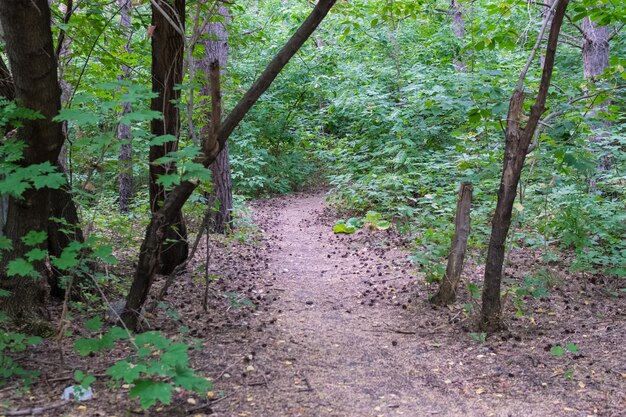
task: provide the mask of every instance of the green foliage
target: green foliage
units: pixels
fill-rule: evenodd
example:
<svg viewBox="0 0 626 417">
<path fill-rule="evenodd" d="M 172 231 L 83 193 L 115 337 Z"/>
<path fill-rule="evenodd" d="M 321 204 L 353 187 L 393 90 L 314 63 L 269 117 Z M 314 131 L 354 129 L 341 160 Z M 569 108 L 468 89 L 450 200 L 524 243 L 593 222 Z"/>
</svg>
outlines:
<svg viewBox="0 0 626 417">
<path fill-rule="evenodd" d="M 17 378 L 23 386 L 27 387 L 35 381 L 33 380 L 41 374 L 36 370 L 29 370 L 24 368 L 17 362 L 13 358 L 12 354 L 25 351 L 28 347 L 41 344 L 43 341 L 41 337 L 35 336 L 31 336 L 18 332 L 5 329 L 4 325 L 10 320 L 5 314 L 0 312 L 0 323 L 3 327 L 0 331 L 0 387 L 7 385 L 8 381 L 13 378 Z M 9 295 L 8 291 L 0 290 L 0 299 Z"/>
<path fill-rule="evenodd" d="M 553 356 L 558 357 L 562 357 L 567 353 L 565 352 L 576 353 L 579 351 L 579 347 L 576 343 L 569 342 L 564 347 L 560 345 L 554 345 L 550 348 L 550 352 Z"/>
<path fill-rule="evenodd" d="M 337 234 L 349 234 L 353 233 L 362 226 L 362 220 L 355 218 L 351 218 L 346 221 L 341 219 L 336 222 L 333 228 L 333 232 Z"/>
<path fill-rule="evenodd" d="M 364 217 L 360 218 L 353 217 L 346 220 L 341 219 L 336 222 L 333 228 L 333 232 L 337 234 L 349 234 L 353 233 L 358 229 L 365 226 L 373 230 L 388 230 L 391 226 L 391 222 L 384 220 L 382 214 L 375 211 L 369 210 Z"/>
<path fill-rule="evenodd" d="M 178 343 L 164 336 L 161 332 L 151 331 L 132 336 L 122 328 L 112 327 L 105 332 L 101 332 L 94 337 L 77 339 L 74 347 L 77 352 L 83 356 L 115 348 L 118 342 L 127 340 L 133 349 L 131 355 L 118 361 L 107 369 L 106 373 L 118 384 L 126 383 L 133 385 L 128 394 L 132 398 L 138 398 L 141 406 L 147 409 L 159 403 L 170 404 L 172 397 L 172 391 L 177 387 L 203 394 L 213 386 L 210 381 L 203 377 L 196 375 L 189 366 L 188 345 L 184 343 Z M 85 326 L 92 332 L 98 332 L 102 325 L 101 319 L 95 318 L 86 322 Z M 86 376 L 82 373 L 74 377 L 84 388 L 94 381 L 91 376 Z"/>
<path fill-rule="evenodd" d="M 482 332 L 480 333 L 473 332 L 469 334 L 473 340 L 478 343 L 485 343 L 487 338 L 487 333 Z"/>
</svg>

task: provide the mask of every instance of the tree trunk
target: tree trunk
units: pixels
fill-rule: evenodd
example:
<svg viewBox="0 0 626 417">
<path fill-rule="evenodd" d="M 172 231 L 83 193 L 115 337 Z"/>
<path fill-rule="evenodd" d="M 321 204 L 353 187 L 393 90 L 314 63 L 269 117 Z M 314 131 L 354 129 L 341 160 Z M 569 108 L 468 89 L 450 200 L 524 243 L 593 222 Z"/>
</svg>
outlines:
<svg viewBox="0 0 626 417">
<path fill-rule="evenodd" d="M 583 34 L 582 52 L 584 76 L 592 86 L 601 78 L 605 70 L 609 67 L 610 51 L 610 35 L 608 26 L 598 26 L 592 21 L 590 17 L 585 17 L 582 21 L 581 27 Z M 598 147 L 600 152 L 597 170 L 601 172 L 611 169 L 612 165 L 612 161 L 610 151 L 606 149 L 603 143 L 606 139 L 600 130 L 610 125 L 610 123 L 600 121 L 599 125 L 592 126 L 589 140 Z M 609 105 L 609 101 L 605 101 L 597 104 L 591 109 L 589 115 L 594 118 L 607 109 Z M 595 182 L 592 182 L 592 188 L 595 187 Z"/>
<path fill-rule="evenodd" d="M 505 145 L 503 167 L 496 208 L 492 223 L 492 230 L 485 269 L 480 328 L 485 331 L 492 332 L 500 330 L 503 326 L 501 320 L 501 310 L 500 291 L 505 249 L 505 243 L 510 225 L 514 201 L 516 197 L 517 189 L 523 166 L 534 132 L 545 109 L 545 104 L 552 74 L 559 35 L 568 0 L 561 0 L 556 7 L 550 30 L 542 76 L 537 97 L 529 115 L 527 124 L 524 128 L 521 124 L 524 109 L 524 99 L 523 82 L 527 68 L 522 72 L 518 86 L 511 97 L 505 134 Z"/>
<path fill-rule="evenodd" d="M 10 101 L 14 100 L 15 96 L 15 88 L 8 68 L 0 54 L 0 98 Z M 3 236 L 3 231 L 6 221 L 8 206 L 8 196 L 0 195 L 0 236 Z M 5 126 L 3 131 L 0 132 L 7 133 L 12 129 L 12 126 Z M 0 180 L 2 180 L 4 176 L 0 176 Z"/>
<path fill-rule="evenodd" d="M 170 192 L 159 211 L 153 214 L 141 247 L 136 273 L 128 296 L 122 319 L 129 328 L 135 329 L 138 323 L 139 313 L 146 299 L 153 281 L 158 263 L 158 256 L 164 237 L 164 233 L 176 219 L 176 215 L 182 208 L 197 186 L 196 182 L 183 181 Z M 259 98 L 269 87 L 284 67 L 311 35 L 326 16 L 337 0 L 319 0 L 311 13 L 285 45 L 272 60 L 257 80 L 244 95 L 221 125 L 214 144 L 210 144 L 202 162 L 205 167 L 209 166 L 224 148 L 229 137 L 247 113 L 254 105 Z"/>
<path fill-rule="evenodd" d="M 15 98 L 19 105 L 39 112 L 44 117 L 39 120 L 28 120 L 18 129 L 17 138 L 26 144 L 21 165 L 25 166 L 47 162 L 55 165 L 63 142 L 62 125 L 51 120 L 61 109 L 61 93 L 58 81 L 57 66 L 50 25 L 50 10 L 46 0 L 0 0 L 0 24 L 3 28 L 7 54 L 15 88 Z M 4 254 L 0 266 L 0 274 L 6 275 L 6 267 L 9 261 L 22 257 L 33 248 L 25 244 L 21 238 L 31 231 L 47 232 L 50 209 L 50 192 L 47 188 L 26 190 L 20 198 L 9 198 L 7 221 L 4 229 L 5 235 L 13 241 L 13 250 Z M 38 307 L 43 307 L 46 293 L 44 280 L 17 276 L 5 277 L 0 280 L 2 288 L 13 292 L 10 296 L 2 299 L 3 309 L 16 319 L 25 318 L 32 315 Z M 36 271 L 43 275 L 46 270 L 43 260 L 35 264 Z M 47 249 L 45 242 L 37 246 L 43 250 Z"/>
<path fill-rule="evenodd" d="M 122 213 L 128 212 L 133 193 L 132 160 L 132 139 L 130 126 L 124 124 L 120 124 L 117 131 L 120 148 L 118 156 L 120 172 L 118 178 L 119 208 Z M 131 22 L 131 11 L 132 5 L 131 0 L 118 0 L 118 4 L 120 12 L 120 25 L 127 39 L 125 49 L 127 53 L 131 53 L 131 39 L 132 35 Z M 122 65 L 122 73 L 119 77 L 120 80 L 128 80 L 130 77 L 131 70 L 128 66 Z M 122 103 L 122 111 L 120 117 L 132 111 L 130 103 Z"/>
<path fill-rule="evenodd" d="M 459 189 L 457 203 L 455 222 L 455 232 L 448 261 L 446 272 L 437 293 L 430 300 L 433 304 L 444 305 L 448 305 L 456 300 L 456 291 L 461 275 L 467 246 L 467 242 L 470 231 L 470 214 L 473 188 L 471 183 L 462 183 Z"/>
<path fill-rule="evenodd" d="M 452 26 L 453 32 L 456 38 L 462 40 L 465 35 L 465 23 L 463 15 L 463 6 L 460 0 L 451 0 L 450 5 L 451 9 L 452 21 Z M 455 57 L 454 64 L 455 69 L 460 72 L 465 72 L 466 68 L 466 65 L 462 58 L 459 53 L 459 55 Z"/>
<path fill-rule="evenodd" d="M 232 202 L 232 182 L 229 153 L 227 144 L 224 149 L 210 166 L 213 180 L 213 189 L 209 199 L 208 210 L 211 210 L 210 229 L 216 233 L 225 233 L 231 224 Z M 212 97 L 211 91 L 213 87 L 211 79 L 211 66 L 214 62 L 218 64 L 217 68 L 223 73 L 227 63 L 228 53 L 228 36 L 227 25 L 230 19 L 229 10 L 221 5 L 216 12 L 224 20 L 219 22 L 210 22 L 206 27 L 205 33 L 209 37 L 204 41 L 205 51 L 205 56 L 199 60 L 199 65 L 205 75 L 205 81 L 201 87 L 201 96 Z M 218 114 L 212 114 L 210 118 L 211 122 L 206 124 L 201 131 L 203 140 L 207 140 L 212 129 L 217 134 L 221 117 L 221 104 L 217 108 Z M 219 86 L 219 79 L 217 79 L 217 88 L 218 100 L 221 100 L 221 92 Z M 217 112 L 214 107 L 212 113 Z M 219 71 L 217 77 L 221 76 Z"/>
<path fill-rule="evenodd" d="M 155 136 L 170 135 L 178 138 L 180 130 L 180 117 L 178 105 L 181 90 L 177 87 L 182 83 L 183 75 L 184 39 L 179 30 L 184 32 L 185 0 L 156 0 L 158 7 L 152 4 L 152 23 L 154 30 L 152 37 L 152 79 L 153 91 L 159 95 L 151 100 L 151 110 L 161 111 L 163 119 L 156 119 L 151 122 L 151 131 Z M 165 241 L 159 254 L 159 272 L 165 274 L 172 272 L 176 266 L 185 261 L 188 255 L 187 233 L 182 211 L 175 213 L 172 224 L 164 231 Z M 152 214 L 158 212 L 169 193 L 163 186 L 157 183 L 159 176 L 176 173 L 175 163 L 163 164 L 156 164 L 152 162 L 178 149 L 178 140 L 150 147 L 150 201 Z M 172 26 L 168 19 L 175 23 L 177 27 Z"/>
<path fill-rule="evenodd" d="M 0 97 L 4 98 L 10 101 L 15 98 L 15 90 L 14 86 L 9 69 L 8 68 L 1 56 L 0 57 Z"/>
</svg>

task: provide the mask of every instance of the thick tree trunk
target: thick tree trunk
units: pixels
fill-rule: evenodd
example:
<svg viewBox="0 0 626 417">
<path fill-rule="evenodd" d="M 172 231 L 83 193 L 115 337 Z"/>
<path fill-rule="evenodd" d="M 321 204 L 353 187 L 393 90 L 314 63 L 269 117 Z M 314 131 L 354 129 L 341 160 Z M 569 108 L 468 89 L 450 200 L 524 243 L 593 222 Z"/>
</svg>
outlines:
<svg viewBox="0 0 626 417">
<path fill-rule="evenodd" d="M 164 233 L 176 219 L 176 213 L 180 211 L 187 200 L 196 188 L 197 184 L 190 181 L 184 181 L 171 191 L 158 212 L 154 213 L 141 246 L 138 264 L 134 280 L 130 289 L 122 319 L 130 329 L 135 329 L 138 322 L 139 312 L 146 299 L 152 284 L 158 263 L 158 256 L 164 237 Z M 269 87 L 284 67 L 314 31 L 326 16 L 337 0 L 319 0 L 311 13 L 296 32 L 268 65 L 259 78 L 244 95 L 222 124 L 214 144 L 210 144 L 202 162 L 204 166 L 208 167 L 225 147 L 226 142 L 234 130 L 260 97 Z"/>
<path fill-rule="evenodd" d="M 582 45 L 584 77 L 590 80 L 595 80 L 599 78 L 609 66 L 610 51 L 609 36 L 609 27 L 605 26 L 598 26 L 588 17 L 582 19 L 583 41 Z"/>
<path fill-rule="evenodd" d="M 467 246 L 467 242 L 470 232 L 470 214 L 473 188 L 471 183 L 464 183 L 459 187 L 455 220 L 455 232 L 448 260 L 446 272 L 441 283 L 437 293 L 430 300 L 433 304 L 444 305 L 448 305 L 456 300 L 456 291 L 461 275 Z"/>
<path fill-rule="evenodd" d="M 45 162 L 56 163 L 63 141 L 62 126 L 51 119 L 59 113 L 61 105 L 61 93 L 58 81 L 57 66 L 50 25 L 50 10 L 46 0 L 0 0 L 0 24 L 3 28 L 7 54 L 15 87 L 15 98 L 19 105 L 37 111 L 44 117 L 40 120 L 26 121 L 17 133 L 18 139 L 26 144 L 21 165 L 26 166 Z M 16 319 L 30 316 L 38 307 L 42 307 L 45 296 L 45 281 L 21 276 L 6 277 L 6 267 L 8 262 L 14 259 L 23 257 L 32 247 L 25 244 L 21 238 L 31 231 L 48 231 L 48 219 L 50 212 L 50 192 L 47 188 L 37 189 L 29 189 L 19 198 L 9 198 L 7 221 L 4 229 L 5 233 L 13 242 L 13 250 L 4 254 L 0 266 L 0 274 L 5 275 L 0 281 L 2 288 L 13 292 L 10 297 L 2 299 L 3 309 Z M 41 261 L 35 265 L 36 270 L 42 274 L 46 272 L 45 264 Z M 38 246 L 42 249 L 47 249 L 45 242 Z"/>
<path fill-rule="evenodd" d="M 538 93 L 527 122 L 526 126 L 522 126 L 521 122 L 524 111 L 524 101 L 523 80 L 525 73 L 520 77 L 520 83 L 511 97 L 505 135 L 505 144 L 503 168 L 495 213 L 492 222 L 492 230 L 485 269 L 480 326 L 483 331 L 492 332 L 502 329 L 500 292 L 505 250 L 505 244 L 511 221 L 513 205 L 516 197 L 517 189 L 523 166 L 534 132 L 545 109 L 545 104 L 552 74 L 559 35 L 568 0 L 561 0 L 557 6 L 552 20 L 542 75 Z"/>
<path fill-rule="evenodd" d="M 128 212 L 133 194 L 132 155 L 132 139 L 130 126 L 123 124 L 119 124 L 117 133 L 120 143 L 119 158 L 118 156 L 120 172 L 118 178 L 119 208 L 122 213 Z M 120 25 L 126 36 L 127 42 L 125 48 L 126 52 L 131 53 L 131 39 L 132 35 L 131 22 L 131 12 L 132 4 L 131 0 L 118 0 L 118 4 L 120 12 Z M 131 70 L 128 66 L 122 65 L 122 73 L 119 77 L 120 80 L 126 80 L 130 78 Z M 130 103 L 123 103 L 120 117 L 132 111 Z"/>
<path fill-rule="evenodd" d="M 582 53 L 584 76 L 592 85 L 601 78 L 605 70 L 609 67 L 610 51 L 610 35 L 608 26 L 599 26 L 588 17 L 582 20 L 581 26 L 583 33 Z M 605 136 L 600 131 L 611 124 L 600 119 L 600 123 L 592 127 L 589 141 L 599 148 L 599 162 L 597 168 L 600 172 L 609 170 L 612 166 L 612 161 L 610 153 L 603 145 L 606 140 Z M 607 100 L 594 106 L 589 115 L 597 118 L 599 114 L 607 109 L 610 103 Z M 595 182 L 592 182 L 592 187 L 595 187 Z"/>
<path fill-rule="evenodd" d="M 184 39 L 179 30 L 183 30 L 185 18 L 185 0 L 166 1 L 162 0 L 157 0 L 158 7 L 152 4 L 152 23 L 154 30 L 152 37 L 152 63 L 153 91 L 159 95 L 151 101 L 151 109 L 162 112 L 164 118 L 152 120 L 151 130 L 154 135 L 171 135 L 178 138 L 180 130 L 180 117 L 178 103 L 180 96 L 180 89 L 176 87 L 182 83 L 183 75 Z M 182 213 L 180 210 L 175 216 L 171 225 L 165 231 L 165 242 L 161 249 L 159 264 L 159 273 L 168 274 L 173 271 L 175 267 L 185 261 L 188 255 L 187 231 Z M 157 183 L 159 176 L 176 173 L 176 164 L 156 164 L 152 162 L 177 149 L 178 145 L 177 141 L 171 141 L 164 144 L 150 147 L 150 201 L 152 213 L 156 213 L 162 206 L 167 196 L 168 192 L 163 186 Z M 170 21 L 182 27 L 174 27 Z"/>
<path fill-rule="evenodd" d="M 228 55 L 228 36 L 227 25 L 230 19 L 229 11 L 226 7 L 222 6 L 217 9 L 217 14 L 224 19 L 220 22 L 210 22 L 206 28 L 207 38 L 204 42 L 205 50 L 205 56 L 199 60 L 199 65 L 205 75 L 205 80 L 201 88 L 201 95 L 207 97 L 218 94 L 218 100 L 221 100 L 221 89 L 219 85 L 219 77 L 226 67 Z M 210 229 L 216 233 L 225 233 L 231 224 L 232 202 L 232 182 L 229 153 L 227 144 L 224 149 L 210 166 L 213 180 L 213 189 L 209 199 L 208 208 L 211 212 Z M 210 125 L 208 122 L 202 129 L 203 140 L 208 140 L 211 131 L 218 133 L 221 116 L 221 102 L 211 110 Z M 212 70 L 211 66 L 215 61 L 217 64 L 218 74 L 211 75 Z M 210 93 L 214 88 L 215 94 Z"/>
</svg>

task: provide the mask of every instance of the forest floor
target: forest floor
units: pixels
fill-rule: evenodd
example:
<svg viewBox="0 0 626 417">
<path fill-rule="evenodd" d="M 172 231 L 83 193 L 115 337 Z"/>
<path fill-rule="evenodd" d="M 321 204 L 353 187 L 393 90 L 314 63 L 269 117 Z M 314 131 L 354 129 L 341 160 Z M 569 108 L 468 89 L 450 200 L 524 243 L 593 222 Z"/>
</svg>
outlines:
<svg viewBox="0 0 626 417">
<path fill-rule="evenodd" d="M 172 405 L 143 412 L 126 395 L 125 388 L 110 390 L 104 377 L 94 384 L 95 400 L 70 404 L 43 414 L 51 416 L 196 415 L 255 417 L 322 416 L 350 417 L 435 416 L 626 416 L 626 297 L 607 295 L 614 283 L 598 277 L 568 273 L 566 266 L 546 265 L 531 251 L 514 251 L 507 270 L 507 279 L 518 281 L 541 266 L 547 268 L 554 280 L 549 296 L 524 301 L 528 315 L 516 318 L 510 303 L 506 314 L 508 330 L 483 340 L 472 330 L 475 313 L 467 315 L 464 307 L 471 297 L 462 289 L 457 303 L 448 308 L 435 308 L 426 301 L 434 288 L 425 283 L 409 260 L 406 240 L 392 231 L 360 230 L 351 235 L 336 235 L 331 231 L 337 215 L 325 206 L 322 192 L 257 201 L 251 206 L 256 238 L 242 242 L 213 238 L 210 242 L 210 305 L 207 313 L 202 309 L 204 254 L 195 259 L 189 273 L 179 278 L 168 294 L 169 312 L 160 309 L 149 325 L 175 336 L 181 325 L 189 328 L 189 335 L 199 340 L 199 350 L 191 352 L 193 367 L 203 371 L 216 384 L 208 399 L 178 391 Z M 83 359 L 72 353 L 68 344 L 63 369 L 50 346 L 42 346 L 27 356 L 44 374 L 28 395 L 17 396 L 6 388 L 0 391 L 5 406 L 13 410 L 57 402 L 64 387 L 71 383 L 71 369 L 79 368 L 100 375 L 117 355 Z M 466 282 L 481 282 L 482 266 L 469 262 L 463 275 Z M 575 343 L 579 350 L 554 356 L 552 346 Z"/>
</svg>

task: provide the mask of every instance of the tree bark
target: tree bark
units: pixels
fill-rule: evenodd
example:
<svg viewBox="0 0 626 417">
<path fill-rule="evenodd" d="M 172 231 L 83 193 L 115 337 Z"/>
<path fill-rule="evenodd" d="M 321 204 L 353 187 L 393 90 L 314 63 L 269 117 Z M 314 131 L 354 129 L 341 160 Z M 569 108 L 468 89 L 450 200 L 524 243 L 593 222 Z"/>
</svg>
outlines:
<svg viewBox="0 0 626 417">
<path fill-rule="evenodd" d="M 0 54 L 0 98 L 10 101 L 15 100 L 15 88 L 8 68 Z M 0 236 L 3 236 L 3 231 L 6 221 L 8 206 L 8 196 L 0 195 Z M 5 126 L 3 131 L 5 134 L 11 130 L 12 130 L 12 126 Z M 0 176 L 0 180 L 5 177 Z"/>
<path fill-rule="evenodd" d="M 227 25 L 230 19 L 228 9 L 221 5 L 216 12 L 224 21 L 210 22 L 206 27 L 205 33 L 207 37 L 204 42 L 205 50 L 205 56 L 199 60 L 199 65 L 205 75 L 205 81 L 201 87 L 201 95 L 213 97 L 217 95 L 218 104 L 212 99 L 213 105 L 210 118 L 210 123 L 206 123 L 201 132 L 204 141 L 208 141 L 211 132 L 218 132 L 221 119 L 221 92 L 219 77 L 226 67 L 228 55 L 228 36 Z M 211 213 L 209 227 L 214 233 L 225 233 L 231 224 L 232 202 L 232 181 L 228 145 L 226 144 L 224 149 L 210 166 L 212 172 L 213 188 L 209 199 L 208 209 Z M 217 71 L 216 75 L 211 73 Z"/>
<path fill-rule="evenodd" d="M 473 188 L 471 183 L 464 183 L 459 187 L 455 220 L 455 232 L 448 260 L 446 272 L 437 293 L 430 299 L 431 303 L 441 305 L 448 305 L 456 300 L 456 291 L 461 275 L 467 246 L 467 242 L 470 232 L 470 214 Z"/>
<path fill-rule="evenodd" d="M 42 119 L 25 121 L 23 126 L 17 130 L 17 138 L 26 144 L 21 165 L 25 166 L 47 162 L 55 165 L 63 142 L 62 125 L 51 120 L 59 113 L 61 105 L 61 93 L 58 81 L 57 66 L 50 25 L 50 10 L 46 0 L 0 0 L 0 24 L 3 28 L 7 54 L 15 88 L 15 97 L 18 105 L 37 111 L 42 115 Z M 22 257 L 33 248 L 25 244 L 21 238 L 31 231 L 40 231 L 47 232 L 50 209 L 50 192 L 47 188 L 26 190 L 20 198 L 9 198 L 7 221 L 4 229 L 5 235 L 13 241 L 13 250 L 4 254 L 0 266 L 0 274 L 6 275 L 6 267 L 9 261 Z M 0 285 L 3 289 L 11 291 L 11 296 L 2 299 L 3 307 L 14 319 L 29 317 L 39 307 L 43 307 L 46 292 L 44 280 L 36 280 L 30 277 L 6 276 L 0 280 Z M 45 266 L 42 260 L 35 265 L 36 271 L 45 271 Z M 43 250 L 47 249 L 45 242 L 38 246 Z"/>
<path fill-rule="evenodd" d="M 9 69 L 8 68 L 1 56 L 0 57 L 0 96 L 10 101 L 15 98 L 15 90 L 14 86 Z"/>
<path fill-rule="evenodd" d="M 461 0 L 451 0 L 450 3 L 452 19 L 452 26 L 453 32 L 456 38 L 462 40 L 465 35 L 465 23 L 463 15 L 463 6 Z M 454 61 L 454 66 L 457 71 L 461 72 L 465 72 L 466 68 L 466 65 L 461 56 L 457 55 Z"/>
<path fill-rule="evenodd" d="M 151 122 L 151 131 L 155 136 L 170 135 L 178 138 L 180 130 L 180 117 L 178 105 L 180 94 L 179 86 L 183 79 L 184 37 L 177 29 L 184 29 L 185 15 L 185 0 L 157 0 L 158 8 L 152 4 L 152 24 L 154 28 L 152 36 L 152 79 L 153 91 L 159 95 L 151 100 L 151 110 L 161 111 L 163 119 L 156 119 Z M 175 267 L 187 259 L 188 253 L 187 231 L 182 213 L 180 209 L 175 215 L 171 224 L 164 230 L 165 242 L 160 249 L 159 262 L 159 273 L 170 274 Z M 152 162 L 178 149 L 178 140 L 150 147 L 149 157 L 150 163 L 150 201 L 152 214 L 158 213 L 169 192 L 157 182 L 159 176 L 176 173 L 175 163 L 163 164 L 156 164 Z M 169 20 L 182 27 L 174 27 Z"/>
<path fill-rule="evenodd" d="M 117 131 L 118 140 L 120 141 L 119 160 L 120 170 L 118 181 L 119 206 L 120 212 L 125 213 L 129 211 L 131 201 L 133 194 L 132 155 L 132 139 L 130 125 L 119 124 Z M 120 25 L 126 37 L 127 41 L 125 48 L 127 53 L 131 53 L 131 39 L 132 35 L 131 22 L 131 13 L 132 5 L 131 0 L 118 0 L 118 4 L 120 12 Z M 119 77 L 120 80 L 128 80 L 131 74 L 131 70 L 128 66 L 122 65 L 122 73 Z M 122 111 L 120 117 L 132 111 L 131 103 L 126 102 L 122 104 Z"/>
<path fill-rule="evenodd" d="M 593 86 L 602 76 L 605 70 L 609 67 L 610 53 L 610 35 L 608 26 L 599 26 L 588 17 L 585 17 L 582 21 L 581 27 L 583 35 L 582 50 L 584 78 Z M 592 126 L 590 136 L 589 142 L 598 146 L 600 152 L 597 170 L 601 172 L 611 169 L 612 165 L 612 161 L 610 153 L 603 145 L 606 135 L 602 134 L 601 130 L 611 124 L 601 119 L 599 125 Z M 590 114 L 591 118 L 596 118 L 599 114 L 607 109 L 610 103 L 609 101 L 605 101 L 597 104 L 591 109 Z M 595 189 L 595 181 L 592 181 L 591 187 Z"/>
<path fill-rule="evenodd" d="M 153 215 L 141 247 L 135 277 L 127 298 L 126 306 L 122 316 L 123 321 L 130 329 L 135 329 L 138 322 L 139 312 L 145 301 L 153 281 L 158 261 L 158 254 L 164 238 L 164 232 L 176 219 L 176 215 L 199 184 L 189 181 L 183 181 L 170 192 L 160 209 Z M 245 94 L 222 124 L 214 144 L 210 144 L 202 163 L 207 168 L 225 147 L 226 142 L 234 130 L 259 98 L 269 87 L 284 67 L 314 31 L 326 16 L 337 0 L 319 0 L 310 14 L 295 33 L 267 66 L 259 78 Z"/>
<path fill-rule="evenodd" d="M 568 0 L 561 0 L 556 7 L 550 30 L 541 80 L 538 93 L 532 108 L 525 128 L 520 124 L 524 111 L 523 71 L 518 86 L 511 97 L 507 119 L 507 127 L 505 133 L 505 145 L 503 167 L 496 208 L 492 223 L 492 229 L 485 269 L 480 328 L 485 331 L 492 332 L 502 329 L 500 291 L 505 249 L 505 243 L 510 226 L 512 211 L 523 166 L 534 132 L 544 111 L 552 74 L 559 35 L 564 15 L 568 4 Z"/>
</svg>

